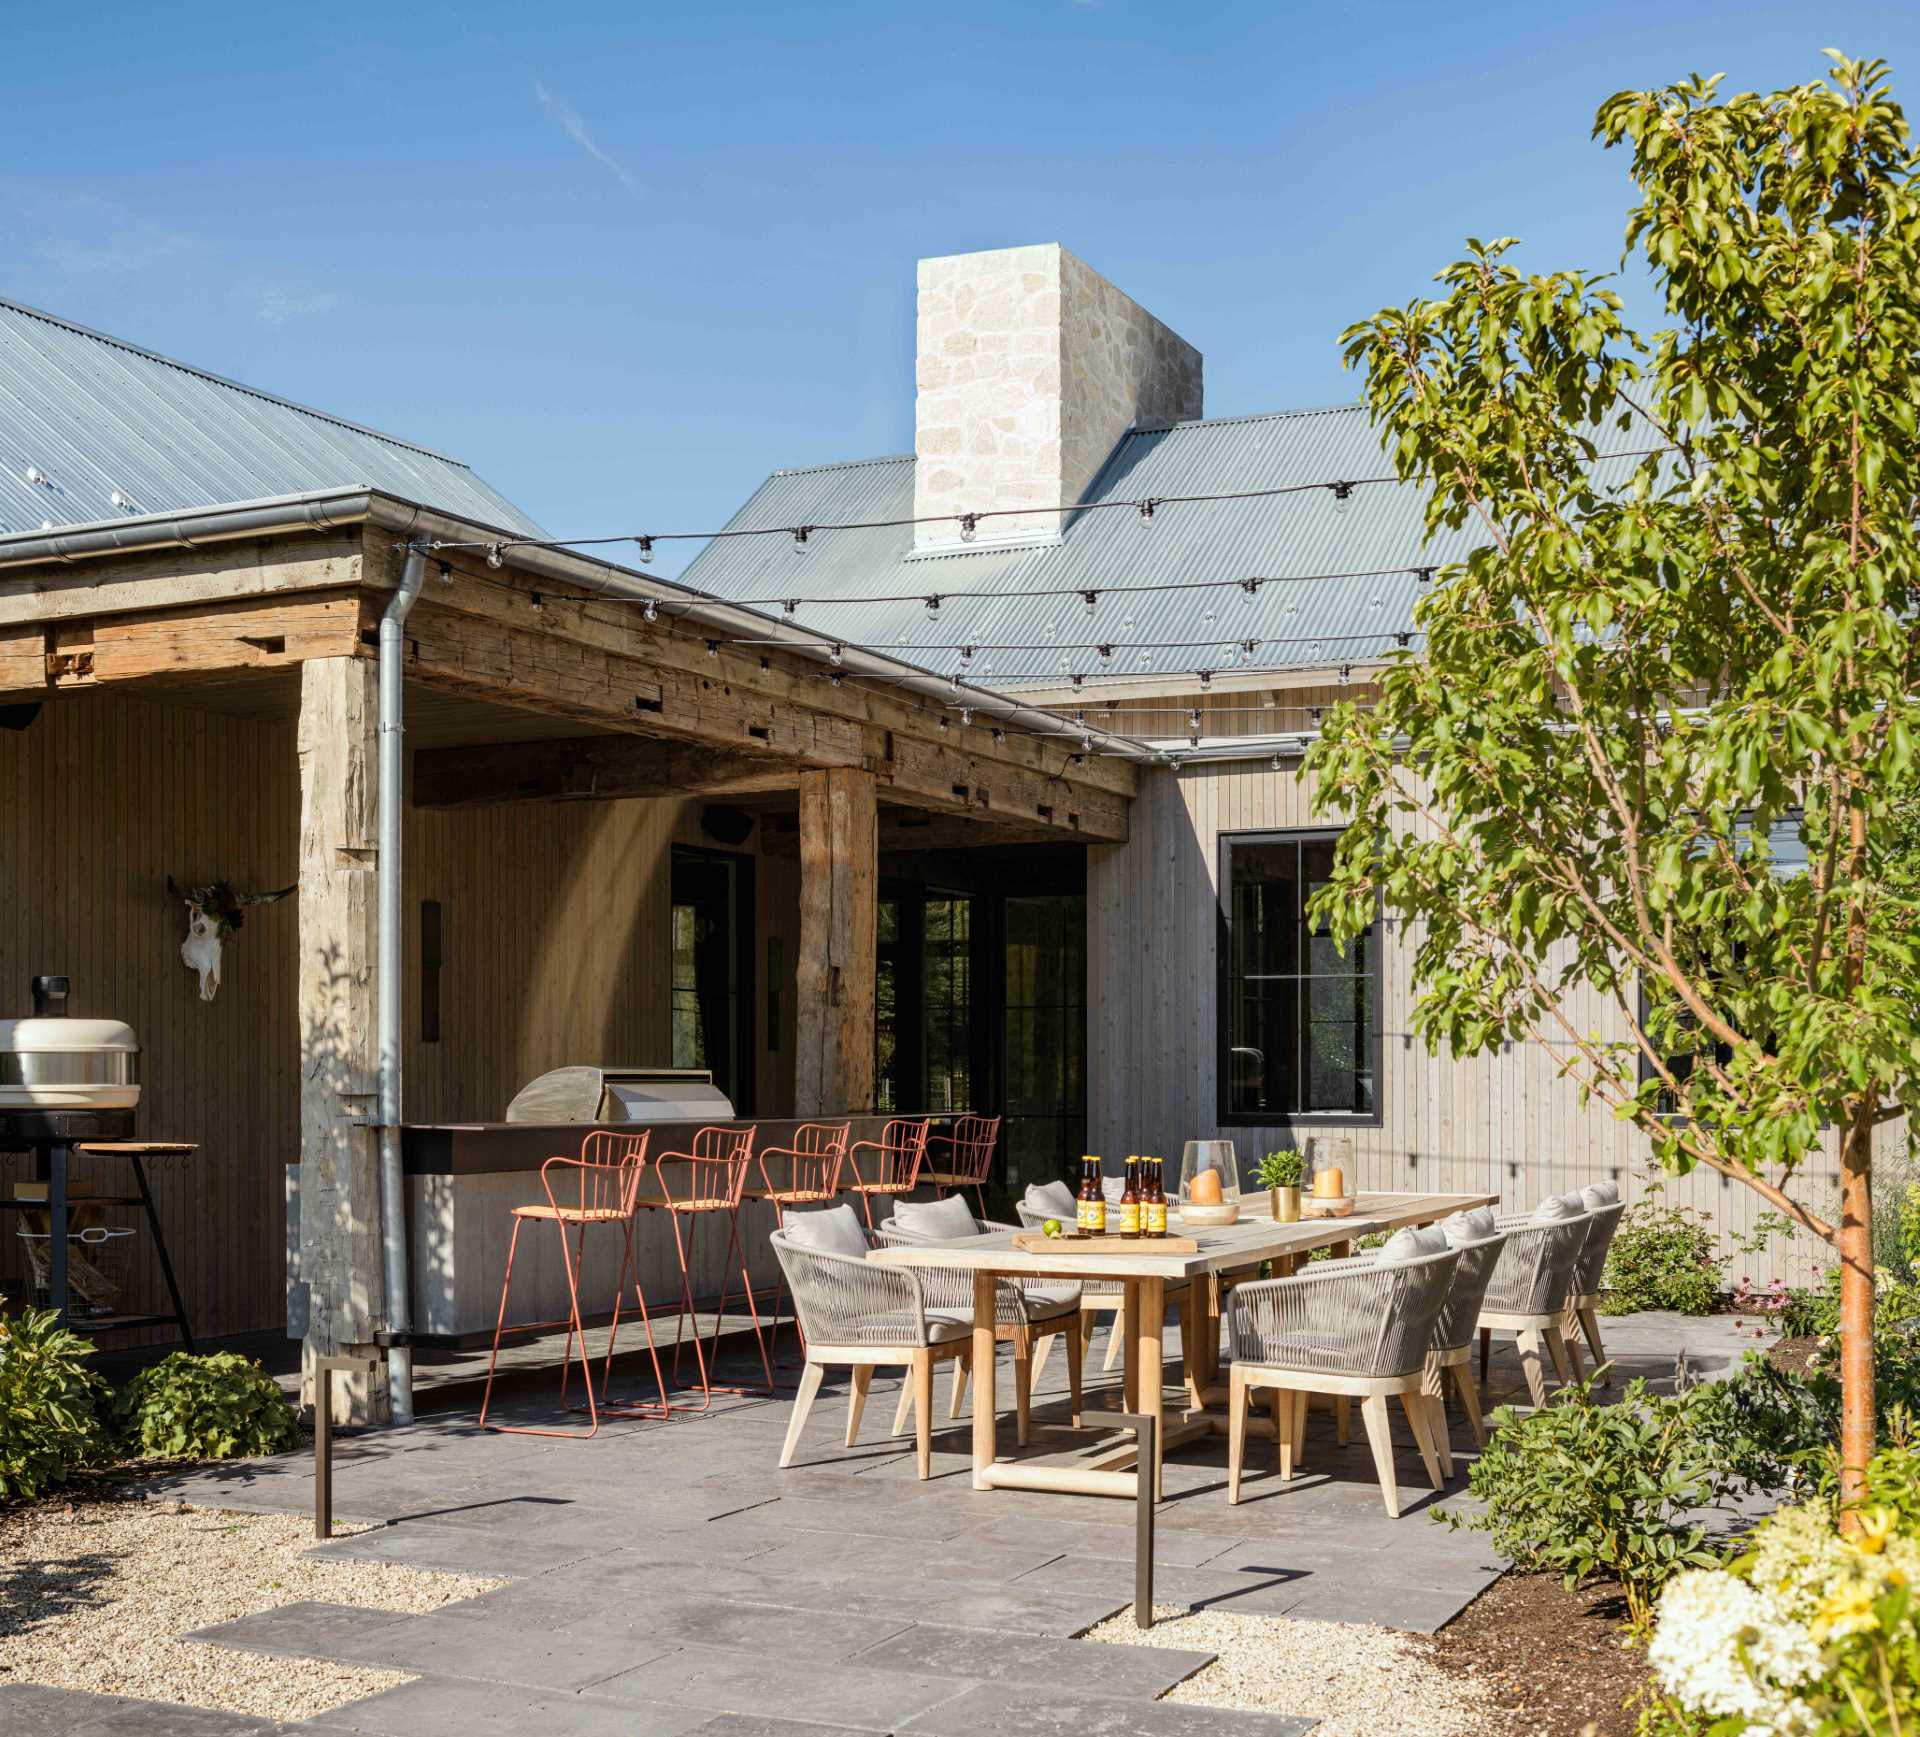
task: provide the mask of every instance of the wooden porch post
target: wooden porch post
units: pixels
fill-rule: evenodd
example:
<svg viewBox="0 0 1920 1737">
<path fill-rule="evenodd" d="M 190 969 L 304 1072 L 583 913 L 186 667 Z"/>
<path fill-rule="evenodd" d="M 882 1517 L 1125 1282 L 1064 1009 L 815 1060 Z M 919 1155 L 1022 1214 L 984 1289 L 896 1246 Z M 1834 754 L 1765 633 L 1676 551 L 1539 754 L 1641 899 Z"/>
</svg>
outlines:
<svg viewBox="0 0 1920 1737">
<path fill-rule="evenodd" d="M 805 770 L 800 776 L 800 935 L 796 990 L 796 1115 L 810 1117 L 872 1109 L 874 1084 L 878 824 L 874 776 L 858 769 Z"/>
<path fill-rule="evenodd" d="M 377 849 L 377 666 L 370 658 L 328 657 L 304 661 L 297 743 L 301 785 L 298 984 L 302 1062 L 301 1084 L 300 1275 L 309 1296 L 309 1322 L 303 1349 L 303 1397 L 312 1401 L 315 1358 L 326 1355 L 379 1356 L 372 1336 L 384 1312 L 376 1135 L 378 1068 L 376 1040 Z M 335 1383 L 335 1422 L 385 1422 L 388 1414 L 384 1375 L 352 1377 Z"/>
</svg>

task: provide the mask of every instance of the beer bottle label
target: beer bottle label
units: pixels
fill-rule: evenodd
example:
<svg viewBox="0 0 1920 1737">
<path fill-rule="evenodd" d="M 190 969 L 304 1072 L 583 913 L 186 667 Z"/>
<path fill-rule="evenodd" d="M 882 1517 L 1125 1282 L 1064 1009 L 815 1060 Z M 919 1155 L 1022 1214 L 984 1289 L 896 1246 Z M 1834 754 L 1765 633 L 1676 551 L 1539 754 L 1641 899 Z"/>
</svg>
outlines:
<svg viewBox="0 0 1920 1737">
<path fill-rule="evenodd" d="M 1167 1207 L 1164 1200 L 1155 1200 L 1146 1206 L 1146 1230 L 1149 1235 L 1165 1235 L 1167 1227 Z"/>
<path fill-rule="evenodd" d="M 1138 1201 L 1128 1201 L 1122 1200 L 1120 1234 L 1127 1236 L 1137 1236 L 1141 1231 L 1140 1208 Z"/>
<path fill-rule="evenodd" d="M 1086 1202 L 1086 1229 L 1096 1234 L 1104 1234 L 1106 1227 L 1106 1203 L 1103 1196 Z"/>
</svg>

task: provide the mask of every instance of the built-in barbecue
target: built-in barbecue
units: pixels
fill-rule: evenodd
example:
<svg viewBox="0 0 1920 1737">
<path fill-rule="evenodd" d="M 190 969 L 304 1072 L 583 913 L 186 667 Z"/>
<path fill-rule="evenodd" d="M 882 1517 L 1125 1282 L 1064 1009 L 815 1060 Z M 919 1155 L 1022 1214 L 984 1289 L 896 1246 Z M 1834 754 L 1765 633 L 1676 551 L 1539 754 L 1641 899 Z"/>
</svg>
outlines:
<svg viewBox="0 0 1920 1737">
<path fill-rule="evenodd" d="M 31 979 L 31 1015 L 0 1020 L 0 1151 L 30 1155 L 32 1175 L 16 1182 L 0 1207 L 20 1214 L 21 1240 L 36 1282 L 68 1325 L 88 1331 L 173 1323 L 191 1349 L 190 1328 L 156 1213 L 147 1166 L 149 1160 L 190 1156 L 192 1146 L 135 1140 L 135 1113 L 141 1097 L 139 1044 L 131 1028 L 119 1019 L 69 1014 L 69 979 L 45 974 Z M 172 1306 L 166 1314 L 128 1314 L 117 1308 L 119 1280 L 132 1230 L 105 1222 L 110 1208 L 138 1208 L 144 1213 Z M 74 1153 L 126 1165 L 138 1192 L 129 1194 L 76 1193 L 71 1185 Z"/>
<path fill-rule="evenodd" d="M 506 1120 L 511 1123 L 592 1123 L 731 1122 L 736 1115 L 730 1099 L 714 1085 L 711 1071 L 694 1069 L 581 1066 L 560 1067 L 537 1077 L 523 1088 L 506 1108 Z"/>
</svg>

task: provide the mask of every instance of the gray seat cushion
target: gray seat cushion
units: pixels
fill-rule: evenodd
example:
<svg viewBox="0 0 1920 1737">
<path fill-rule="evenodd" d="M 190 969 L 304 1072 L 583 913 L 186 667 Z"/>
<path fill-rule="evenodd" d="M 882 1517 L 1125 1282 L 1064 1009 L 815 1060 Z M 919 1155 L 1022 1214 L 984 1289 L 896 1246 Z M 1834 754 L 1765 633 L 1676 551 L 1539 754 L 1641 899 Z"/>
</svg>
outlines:
<svg viewBox="0 0 1920 1737">
<path fill-rule="evenodd" d="M 903 1201 L 896 1204 L 891 1223 L 893 1229 L 906 1236 L 921 1240 L 945 1240 L 978 1235 L 972 1208 L 958 1195 L 930 1202 Z"/>
<path fill-rule="evenodd" d="M 1059 1181 L 1029 1184 L 1025 1192 L 1023 1203 L 1027 1208 L 1042 1215 L 1065 1219 L 1075 1218 L 1077 1211 L 1077 1199 L 1066 1183 Z"/>
<path fill-rule="evenodd" d="M 1393 1233 L 1381 1250 L 1380 1258 L 1383 1263 L 1408 1261 L 1446 1252 L 1450 1245 L 1445 1231 L 1438 1226 L 1404 1227 Z"/>
<path fill-rule="evenodd" d="M 785 1213 L 783 1227 L 788 1240 L 796 1246 L 826 1253 L 864 1258 L 868 1251 L 867 1237 L 859 1217 L 850 1205 L 841 1204 L 813 1210 Z"/>
<path fill-rule="evenodd" d="M 1037 1320 L 1050 1319 L 1059 1315 L 1077 1311 L 1080 1297 L 1080 1287 L 1072 1285 L 1049 1283 L 1027 1285 L 1024 1289 L 1024 1299 L 1030 1318 Z"/>
<path fill-rule="evenodd" d="M 1449 1246 L 1461 1247 L 1482 1241 L 1496 1234 L 1498 1228 L 1496 1216 L 1491 1206 L 1456 1213 L 1443 1220 L 1439 1226 Z"/>
</svg>

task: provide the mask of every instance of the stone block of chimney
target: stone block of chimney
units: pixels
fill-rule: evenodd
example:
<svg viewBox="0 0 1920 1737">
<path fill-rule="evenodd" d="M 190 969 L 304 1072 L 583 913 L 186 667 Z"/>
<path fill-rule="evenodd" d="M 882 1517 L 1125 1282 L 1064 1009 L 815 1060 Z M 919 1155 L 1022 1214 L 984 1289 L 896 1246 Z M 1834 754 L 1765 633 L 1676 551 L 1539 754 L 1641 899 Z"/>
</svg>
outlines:
<svg viewBox="0 0 1920 1737">
<path fill-rule="evenodd" d="M 915 526 L 915 552 L 936 553 L 957 547 L 1056 541 L 1063 517 L 1057 505 L 1078 502 L 1126 430 L 1197 418 L 1203 414 L 1202 357 L 1193 346 L 1057 243 L 922 260 L 918 272 L 915 516 L 935 521 Z M 1008 515 L 981 519 L 969 543 L 962 541 L 960 514 L 991 512 Z"/>
</svg>

